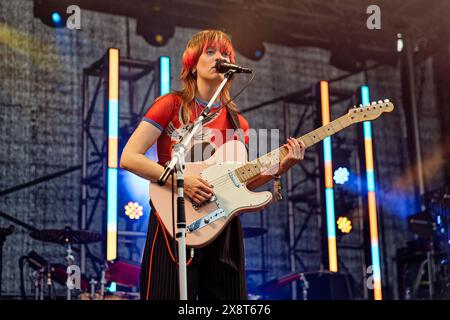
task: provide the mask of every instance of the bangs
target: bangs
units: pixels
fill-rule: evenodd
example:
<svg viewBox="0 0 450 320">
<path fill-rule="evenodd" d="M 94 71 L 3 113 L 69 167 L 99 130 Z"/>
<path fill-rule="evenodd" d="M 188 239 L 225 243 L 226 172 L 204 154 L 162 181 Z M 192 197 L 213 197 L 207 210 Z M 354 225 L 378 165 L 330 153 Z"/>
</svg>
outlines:
<svg viewBox="0 0 450 320">
<path fill-rule="evenodd" d="M 216 32 L 218 33 L 211 33 L 208 38 L 205 39 L 203 44 L 203 48 L 202 52 L 206 51 L 207 48 L 218 48 L 221 53 L 225 53 L 229 56 L 231 61 L 230 62 L 234 63 L 234 52 L 230 39 L 225 35 L 221 32 Z"/>
<path fill-rule="evenodd" d="M 193 68 L 201 54 L 209 47 L 218 47 L 221 53 L 226 53 L 229 57 L 231 63 L 235 63 L 234 49 L 233 49 L 230 38 L 223 32 L 218 30 L 205 30 L 207 31 L 202 31 L 193 36 L 191 40 L 188 44 L 182 58 L 183 66 L 189 70 Z"/>
</svg>

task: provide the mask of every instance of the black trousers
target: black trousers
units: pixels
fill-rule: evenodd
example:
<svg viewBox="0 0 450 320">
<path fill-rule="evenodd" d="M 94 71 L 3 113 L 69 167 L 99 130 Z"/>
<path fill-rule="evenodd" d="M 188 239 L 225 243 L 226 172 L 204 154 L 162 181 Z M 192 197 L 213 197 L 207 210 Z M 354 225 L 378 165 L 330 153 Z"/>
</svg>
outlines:
<svg viewBox="0 0 450 320">
<path fill-rule="evenodd" d="M 198 249 L 194 249 L 194 257 L 191 259 L 191 249 L 187 248 L 186 255 L 187 265 L 187 291 L 189 300 L 247 300 L 247 292 L 245 274 L 245 261 L 242 230 L 240 221 L 237 216 L 228 224 L 218 237 L 205 247 Z M 174 242 L 160 221 L 153 209 L 150 217 L 146 243 L 142 261 L 140 283 L 140 294 L 142 300 L 179 300 L 179 285 L 178 266 L 174 259 Z"/>
</svg>

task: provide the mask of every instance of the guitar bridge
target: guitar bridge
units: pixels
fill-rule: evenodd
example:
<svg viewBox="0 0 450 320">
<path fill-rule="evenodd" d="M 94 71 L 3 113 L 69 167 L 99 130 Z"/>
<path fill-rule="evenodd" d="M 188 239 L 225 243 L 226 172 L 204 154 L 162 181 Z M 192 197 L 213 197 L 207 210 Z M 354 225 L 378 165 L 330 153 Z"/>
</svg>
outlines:
<svg viewBox="0 0 450 320">
<path fill-rule="evenodd" d="M 227 215 L 224 209 L 218 209 L 201 218 L 196 220 L 187 226 L 187 231 L 189 232 L 193 232 L 217 220 L 220 218 L 228 216 Z"/>
</svg>

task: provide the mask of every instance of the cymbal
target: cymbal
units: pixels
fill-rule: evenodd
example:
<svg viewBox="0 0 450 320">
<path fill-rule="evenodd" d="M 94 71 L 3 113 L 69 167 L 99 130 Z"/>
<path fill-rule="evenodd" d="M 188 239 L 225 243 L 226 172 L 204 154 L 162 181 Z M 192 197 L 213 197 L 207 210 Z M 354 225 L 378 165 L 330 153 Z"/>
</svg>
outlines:
<svg viewBox="0 0 450 320">
<path fill-rule="evenodd" d="M 267 229 L 258 227 L 254 227 L 252 226 L 250 227 L 243 227 L 243 232 L 244 238 L 248 238 L 260 236 L 266 233 L 267 233 Z"/>
<path fill-rule="evenodd" d="M 84 244 L 102 241 L 104 237 L 100 234 L 83 230 L 72 230 L 69 226 L 64 229 L 51 229 L 37 230 L 30 233 L 31 237 L 37 240 L 48 242 L 63 244 L 72 243 L 80 243 Z"/>
</svg>

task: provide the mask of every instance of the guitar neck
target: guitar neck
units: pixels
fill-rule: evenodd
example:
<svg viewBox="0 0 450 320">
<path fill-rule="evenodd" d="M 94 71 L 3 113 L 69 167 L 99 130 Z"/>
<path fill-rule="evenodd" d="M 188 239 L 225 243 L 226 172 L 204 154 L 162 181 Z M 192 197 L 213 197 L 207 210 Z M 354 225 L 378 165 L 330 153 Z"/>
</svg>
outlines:
<svg viewBox="0 0 450 320">
<path fill-rule="evenodd" d="M 278 165 L 287 154 L 288 150 L 284 145 L 254 160 L 249 162 L 233 171 L 241 182 L 246 182 L 251 180 L 262 173 L 273 167 Z M 306 147 L 310 147 L 326 138 L 344 129 L 352 124 L 347 115 L 344 115 L 323 126 L 316 129 L 300 137 L 296 138 L 297 141 L 303 141 Z"/>
</svg>

